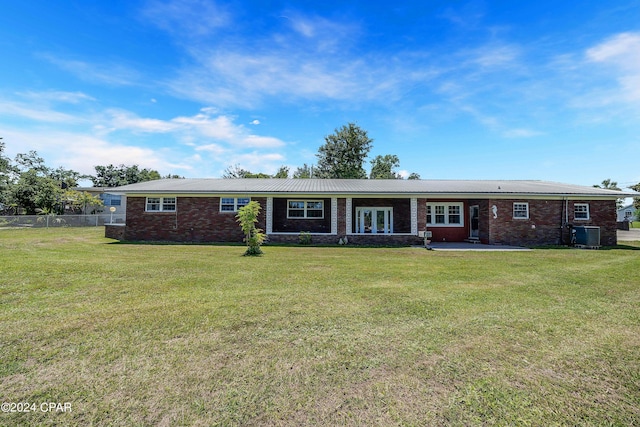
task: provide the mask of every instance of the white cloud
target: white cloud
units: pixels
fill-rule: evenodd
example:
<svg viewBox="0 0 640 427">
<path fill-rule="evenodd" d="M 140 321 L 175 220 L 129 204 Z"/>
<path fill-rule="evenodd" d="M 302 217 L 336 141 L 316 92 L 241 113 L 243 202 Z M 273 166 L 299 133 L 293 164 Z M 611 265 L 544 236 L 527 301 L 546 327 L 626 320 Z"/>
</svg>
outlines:
<svg viewBox="0 0 640 427">
<path fill-rule="evenodd" d="M 26 130 L 6 129 L 4 133 L 6 137 L 8 151 L 12 156 L 20 152 L 34 150 L 45 159 L 47 165 L 60 166 L 77 171 L 83 174 L 95 174 L 94 165 L 119 164 L 138 164 L 148 168 L 166 170 L 170 168 L 171 162 L 164 160 L 157 150 L 128 144 L 116 143 L 86 133 L 66 131 L 42 130 Z"/>
<path fill-rule="evenodd" d="M 600 96 L 606 104 L 620 101 L 635 102 L 640 101 L 640 33 L 621 33 L 607 39 L 601 43 L 586 50 L 585 56 L 588 62 L 599 64 L 609 69 L 609 77 L 617 82 L 617 88 L 614 90 L 609 90 Z"/>
<path fill-rule="evenodd" d="M 126 66 L 119 62 L 117 63 L 110 62 L 94 63 L 73 59 L 60 58 L 50 54 L 42 54 L 41 57 L 62 69 L 74 75 L 81 80 L 92 83 L 105 84 L 112 86 L 129 86 L 141 83 L 141 77 L 139 72 L 133 68 Z"/>
<path fill-rule="evenodd" d="M 260 121 L 256 119 L 252 121 L 251 120 L 250 124 L 255 125 L 259 125 L 260 123 Z"/>
<path fill-rule="evenodd" d="M 121 130 L 126 129 L 134 131 L 154 133 L 164 133 L 177 130 L 179 126 L 174 123 L 157 119 L 145 118 L 141 118 L 131 112 L 123 110 L 111 109 L 104 112 L 110 117 L 109 124 L 111 130 Z"/>
<path fill-rule="evenodd" d="M 59 123 L 72 123 L 80 121 L 77 116 L 57 111 L 46 106 L 42 106 L 33 104 L 26 104 L 10 100 L 6 100 L 0 99 L 0 114 L 7 116 L 19 117 L 24 119 L 33 120 L 38 122 Z"/>
<path fill-rule="evenodd" d="M 507 138 L 529 138 L 538 136 L 543 135 L 543 133 L 535 130 L 523 128 L 516 128 L 514 129 L 509 129 L 502 132 L 502 135 Z"/>
<path fill-rule="evenodd" d="M 640 33 L 622 33 L 611 37 L 605 41 L 587 50 L 586 55 L 589 60 L 597 62 L 613 62 L 623 67 L 635 70 L 640 69 Z"/>
<path fill-rule="evenodd" d="M 55 102 L 77 104 L 87 101 L 95 101 L 95 98 L 81 92 L 72 92 L 49 90 L 50 91 L 38 92 L 31 91 L 16 93 L 21 97 L 26 98 L 33 102 L 41 103 L 46 102 Z"/>
<path fill-rule="evenodd" d="M 157 26 L 173 34 L 188 38 L 207 36 L 213 33 L 220 28 L 226 27 L 232 24 L 231 15 L 227 9 L 216 2 L 204 0 L 174 0 L 170 1 L 151 1 L 142 12 L 142 16 Z"/>
</svg>

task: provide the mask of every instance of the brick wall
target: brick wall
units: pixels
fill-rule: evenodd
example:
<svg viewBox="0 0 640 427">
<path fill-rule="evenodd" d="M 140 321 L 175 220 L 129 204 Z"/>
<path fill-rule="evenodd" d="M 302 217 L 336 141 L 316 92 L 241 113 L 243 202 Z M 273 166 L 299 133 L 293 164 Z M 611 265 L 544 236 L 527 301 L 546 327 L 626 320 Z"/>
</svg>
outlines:
<svg viewBox="0 0 640 427">
<path fill-rule="evenodd" d="M 569 242 L 569 228 L 565 225 L 566 211 L 566 202 L 562 200 L 538 200 L 515 199 L 511 200 L 489 200 L 488 242 L 492 244 L 502 244 L 530 246 L 565 244 Z M 568 201 L 568 224 L 600 226 L 601 234 L 601 245 L 616 245 L 615 201 L 611 200 L 597 201 Z M 586 221 L 578 221 L 574 219 L 573 211 L 575 203 L 589 203 L 590 219 Z M 513 219 L 513 206 L 514 202 L 529 203 L 529 219 Z M 497 211 L 497 218 L 493 218 L 492 208 L 495 204 Z"/>
<path fill-rule="evenodd" d="M 566 213 L 564 200 L 528 200 L 524 199 L 502 200 L 465 200 L 464 209 L 465 227 L 456 228 L 456 236 L 449 235 L 446 228 L 429 227 L 434 234 L 434 242 L 445 237 L 447 241 L 462 240 L 468 236 L 469 205 L 480 206 L 480 238 L 483 243 L 534 246 L 556 244 L 567 244 L 569 240 L 569 228 L 563 226 L 567 212 L 570 225 L 600 226 L 602 246 L 616 245 L 616 217 L 614 200 L 590 201 L 570 201 Z M 244 236 L 236 220 L 236 212 L 219 212 L 220 197 L 177 197 L 177 212 L 145 212 L 145 197 L 128 197 L 126 227 L 105 227 L 105 236 L 121 240 L 138 241 L 213 242 L 242 242 Z M 352 228 L 355 232 L 355 207 L 360 206 L 394 206 L 394 232 L 401 233 L 410 233 L 410 199 L 354 199 L 352 216 L 353 220 Z M 420 244 L 421 239 L 416 236 L 370 235 L 348 235 L 351 244 Z M 312 237 L 315 243 L 337 243 L 339 237 L 346 235 L 346 198 L 338 198 L 338 235 L 317 235 Z M 528 202 L 530 217 L 522 220 L 513 218 L 513 202 Z M 575 220 L 573 211 L 576 203 L 588 203 L 590 218 L 586 221 Z M 425 230 L 427 199 L 420 198 L 418 202 L 418 230 Z M 271 242 L 298 242 L 297 228 L 291 235 L 270 235 Z M 330 233 L 331 201 L 325 199 L 325 224 L 322 229 Z M 266 229 L 265 208 L 267 198 L 252 198 L 260 203 L 263 208 L 257 226 Z M 495 204 L 498 218 L 493 217 L 492 208 Z"/>
<path fill-rule="evenodd" d="M 145 212 L 145 205 L 146 199 L 142 197 L 128 197 L 126 227 L 124 238 L 130 241 L 163 241 L 186 242 L 242 242 L 244 236 L 236 220 L 236 212 L 220 212 L 220 197 L 177 197 L 177 212 Z M 257 226 L 263 229 L 265 228 L 265 219 L 264 208 L 266 204 L 266 198 L 252 198 L 260 203 L 263 208 Z"/>
<path fill-rule="evenodd" d="M 105 237 L 117 240 L 124 240 L 125 232 L 125 228 L 124 224 L 105 224 Z"/>
</svg>

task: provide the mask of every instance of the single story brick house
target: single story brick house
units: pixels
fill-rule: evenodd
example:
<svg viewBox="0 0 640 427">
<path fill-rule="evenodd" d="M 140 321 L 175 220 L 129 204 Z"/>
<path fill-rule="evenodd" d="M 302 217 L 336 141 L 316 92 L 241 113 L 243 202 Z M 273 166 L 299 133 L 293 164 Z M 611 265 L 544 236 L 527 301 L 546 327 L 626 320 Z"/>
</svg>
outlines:
<svg viewBox="0 0 640 427">
<path fill-rule="evenodd" d="M 421 244 L 425 231 L 432 241 L 458 242 L 467 240 L 485 243 L 529 246 L 567 244 L 571 238 L 571 228 L 575 226 L 598 226 L 602 245 L 616 245 L 616 198 L 635 195 L 604 189 L 542 181 L 454 180 L 360 180 L 338 179 L 163 179 L 124 186 L 111 190 L 127 197 L 126 221 L 124 225 L 106 225 L 106 237 L 129 241 L 219 242 L 242 242 L 243 235 L 236 221 L 237 210 L 252 200 L 258 201 L 262 207 L 258 226 L 266 232 L 270 242 L 297 242 L 300 232 L 310 232 L 314 243 L 336 243 L 345 236 L 350 244 Z"/>
</svg>

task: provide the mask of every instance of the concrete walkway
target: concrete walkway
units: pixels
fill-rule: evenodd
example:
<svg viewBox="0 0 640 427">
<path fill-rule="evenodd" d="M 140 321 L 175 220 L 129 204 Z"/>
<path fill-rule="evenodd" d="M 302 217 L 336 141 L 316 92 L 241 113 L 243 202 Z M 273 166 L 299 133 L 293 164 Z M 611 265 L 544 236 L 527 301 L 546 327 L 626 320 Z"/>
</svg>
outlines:
<svg viewBox="0 0 640 427">
<path fill-rule="evenodd" d="M 617 238 L 619 242 L 622 241 L 640 241 L 640 228 L 633 228 L 627 231 L 625 230 L 618 230 L 617 233 Z"/>
<path fill-rule="evenodd" d="M 492 245 L 478 244 L 463 242 L 431 242 L 430 249 L 438 251 L 531 251 L 531 248 L 503 245 Z M 628 231 L 620 230 L 617 231 L 617 236 L 618 242 L 631 241 L 640 241 L 640 228 L 635 228 Z"/>
</svg>

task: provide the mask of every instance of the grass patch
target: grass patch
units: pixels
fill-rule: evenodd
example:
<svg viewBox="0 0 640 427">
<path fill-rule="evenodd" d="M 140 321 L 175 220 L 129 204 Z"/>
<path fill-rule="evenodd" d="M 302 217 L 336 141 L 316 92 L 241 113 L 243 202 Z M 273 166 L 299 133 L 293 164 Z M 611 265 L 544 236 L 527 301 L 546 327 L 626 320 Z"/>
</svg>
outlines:
<svg viewBox="0 0 640 427">
<path fill-rule="evenodd" d="M 640 260 L 637 243 L 605 251 L 544 249 L 527 252 L 441 252 L 412 248 L 264 247 L 264 257 L 244 258 L 242 246 L 117 244 L 103 237 L 103 229 L 74 229 L 0 230 L 0 395 L 2 402 L 72 402 L 71 413 L 0 413 L 2 425 L 377 425 L 640 425 Z"/>
</svg>

